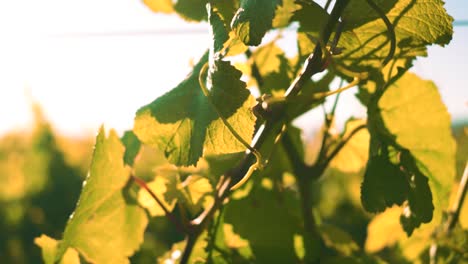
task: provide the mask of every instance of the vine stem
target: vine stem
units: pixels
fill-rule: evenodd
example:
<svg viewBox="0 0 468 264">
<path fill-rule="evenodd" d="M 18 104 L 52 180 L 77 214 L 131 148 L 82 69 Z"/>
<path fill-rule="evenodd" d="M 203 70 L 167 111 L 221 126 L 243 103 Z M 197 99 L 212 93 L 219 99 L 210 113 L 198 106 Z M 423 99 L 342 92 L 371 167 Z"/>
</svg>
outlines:
<svg viewBox="0 0 468 264">
<path fill-rule="evenodd" d="M 199 235 L 191 234 L 189 236 L 188 234 L 187 242 L 180 261 L 181 264 L 185 264 L 189 262 L 188 261 L 195 245 L 197 240 L 198 240 Z"/>
<path fill-rule="evenodd" d="M 183 254 L 184 260 L 188 261 L 194 246 L 189 243 L 195 243 L 202 230 L 211 219 L 223 202 L 230 195 L 230 188 L 240 181 L 257 161 L 254 153 L 251 151 L 246 153 L 244 157 L 237 166 L 232 168 L 221 178 L 216 191 L 214 202 L 211 206 L 207 208 L 195 219 L 190 222 L 190 226 L 195 230 L 188 238 L 188 243 Z M 286 92 L 286 99 L 292 99 L 300 92 L 302 88 L 310 79 L 313 75 L 324 70 L 325 61 L 323 57 L 323 51 L 320 43 L 327 43 L 343 11 L 350 0 L 337 0 L 335 4 L 328 20 L 322 32 L 320 41 L 316 46 L 313 52 L 306 61 L 304 70 L 293 82 Z M 283 127 L 287 122 L 287 117 L 283 111 L 279 115 L 265 122 L 262 129 L 257 132 L 256 139 L 252 144 L 252 148 L 257 150 L 261 148 L 265 142 L 272 138 L 274 139 L 282 133 Z"/>
<path fill-rule="evenodd" d="M 131 179 L 138 185 L 150 194 L 150 195 L 162 209 L 164 212 L 166 217 L 172 222 L 179 232 L 186 234 L 187 233 L 187 229 L 183 223 L 179 221 L 179 219 L 175 217 L 172 213 L 162 202 L 156 195 L 149 187 L 145 181 L 133 175 L 130 175 Z"/>
<path fill-rule="evenodd" d="M 310 177 L 310 170 L 305 163 L 302 157 L 294 147 L 293 141 L 287 131 L 282 139 L 282 144 L 293 167 L 293 171 L 296 178 L 301 207 L 301 211 L 304 223 L 304 233 L 303 231 L 305 254 L 304 258 L 307 263 L 313 263 L 318 261 L 320 257 L 320 253 L 323 243 L 315 220 L 312 213 L 312 205 L 311 186 L 315 177 Z"/>
<path fill-rule="evenodd" d="M 464 172 L 462 177 L 458 191 L 456 200 L 452 207 L 450 220 L 449 221 L 447 225 L 447 230 L 452 230 L 455 226 L 459 219 L 460 213 L 463 206 L 468 189 L 468 161 L 465 166 Z"/>
<path fill-rule="evenodd" d="M 456 225 L 459 220 L 460 213 L 464 203 L 466 195 L 468 191 L 468 161 L 465 166 L 464 172 L 462 177 L 460 183 L 458 190 L 456 199 L 453 205 L 451 210 L 449 212 L 449 216 L 447 220 L 444 224 L 443 229 L 444 234 L 447 235 L 451 232 Z M 437 264 L 437 257 L 438 245 L 436 240 L 431 246 L 430 251 L 430 264 Z"/>
<path fill-rule="evenodd" d="M 315 181 L 324 173 L 330 162 L 358 131 L 367 127 L 363 124 L 353 129 L 347 137 L 343 138 L 328 156 L 322 156 L 327 161 L 323 162 L 320 162 L 321 159 L 317 159 L 316 163 L 310 166 L 307 166 L 302 158 L 294 147 L 292 140 L 287 132 L 282 139 L 282 142 L 288 157 L 293 166 L 294 174 L 296 176 L 301 205 L 301 209 L 304 222 L 305 261 L 308 263 L 318 263 L 320 260 L 320 252 L 324 245 L 318 229 L 317 224 L 312 213 L 312 203 L 311 184 Z M 325 154 L 328 153 L 328 145 L 322 144 L 320 152 Z"/>
</svg>

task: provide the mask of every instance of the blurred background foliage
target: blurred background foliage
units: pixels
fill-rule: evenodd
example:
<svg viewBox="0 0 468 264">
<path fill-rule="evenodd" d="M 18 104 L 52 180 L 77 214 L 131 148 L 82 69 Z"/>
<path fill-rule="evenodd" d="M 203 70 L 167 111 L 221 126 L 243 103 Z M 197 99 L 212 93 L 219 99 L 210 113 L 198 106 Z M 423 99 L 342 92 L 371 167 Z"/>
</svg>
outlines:
<svg viewBox="0 0 468 264">
<path fill-rule="evenodd" d="M 40 249 L 34 244 L 34 238 L 44 233 L 56 238 L 61 238 L 68 217 L 74 209 L 90 162 L 95 138 L 91 135 L 73 138 L 56 133 L 38 105 L 34 104 L 32 110 L 35 118 L 28 131 L 13 131 L 0 137 L 0 263 L 41 263 Z M 333 250 L 345 252 L 354 252 L 358 247 L 391 263 L 406 263 L 408 255 L 417 245 L 399 244 L 395 242 L 405 236 L 398 222 L 398 217 L 380 218 L 367 213 L 362 209 L 359 196 L 363 172 L 366 160 L 368 133 L 364 130 L 360 135 L 356 136 L 343 151 L 343 158 L 353 156 L 355 158 L 341 163 L 339 154 L 324 176 L 313 188 L 316 219 L 326 227 L 322 232 L 329 235 L 330 244 L 338 245 Z M 152 217 L 145 235 L 144 243 L 140 249 L 131 259 L 131 263 L 154 263 L 157 258 L 163 256 L 175 243 L 183 240 L 183 236 L 175 230 L 164 216 Z M 146 148 L 140 152 L 135 164 L 135 175 L 149 181 L 154 178 L 155 169 L 167 164 L 162 154 Z M 461 176 L 465 164 L 468 159 L 468 121 L 453 122 L 453 133 L 458 144 L 457 161 L 457 181 Z M 318 131 L 315 136 L 305 140 L 307 160 L 312 162 L 321 139 Z M 468 212 L 466 203 L 461 218 L 461 227 L 468 229 Z M 399 215 L 399 208 L 391 208 L 384 213 Z M 282 175 L 286 187 L 290 176 Z M 388 229 L 394 228 L 393 236 L 388 237 Z M 237 243 L 235 237 L 231 237 L 233 243 Z M 269 183 L 263 181 L 258 183 L 264 185 Z M 348 230 L 348 235 L 340 230 Z M 387 230 L 380 234 L 378 230 Z M 453 187 L 455 194 L 457 185 Z"/>
</svg>

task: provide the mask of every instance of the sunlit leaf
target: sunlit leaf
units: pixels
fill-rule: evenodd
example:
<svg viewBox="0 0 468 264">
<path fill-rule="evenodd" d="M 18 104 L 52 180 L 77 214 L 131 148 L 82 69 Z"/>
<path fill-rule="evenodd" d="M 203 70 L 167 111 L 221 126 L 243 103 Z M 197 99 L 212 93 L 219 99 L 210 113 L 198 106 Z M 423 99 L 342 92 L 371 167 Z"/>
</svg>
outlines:
<svg viewBox="0 0 468 264">
<path fill-rule="evenodd" d="M 42 257 L 45 264 L 55 264 L 58 250 L 58 245 L 60 242 L 45 235 L 41 235 L 41 236 L 35 239 L 34 243 L 41 248 L 42 252 Z M 57 264 L 80 264 L 80 259 L 77 251 L 72 248 L 68 248 L 62 258 Z"/>
<path fill-rule="evenodd" d="M 118 263 L 128 263 L 128 258 L 136 251 L 143 240 L 143 234 L 148 221 L 144 212 L 129 195 L 125 187 L 129 179 L 129 171 L 123 163 L 124 147 L 115 133 L 112 130 L 107 138 L 102 128 L 96 140 L 96 145 L 91 166 L 90 173 L 85 182 L 78 204 L 67 225 L 57 254 L 59 258 L 70 248 L 76 249 L 87 261 L 101 263 L 107 262 Z"/>
<path fill-rule="evenodd" d="M 228 56 L 232 56 L 240 54 L 246 51 L 248 48 L 231 29 L 230 20 L 234 14 L 229 11 L 235 12 L 235 6 L 233 2 L 229 1 L 223 1 L 219 0 L 211 5 L 207 6 L 208 10 L 208 21 L 211 26 L 211 34 L 213 38 L 213 48 L 212 46 L 213 53 L 223 51 L 223 55 Z"/>
<path fill-rule="evenodd" d="M 384 212 L 374 217 L 368 226 L 367 233 L 367 238 L 365 243 L 365 247 L 366 251 L 371 253 L 380 251 L 385 247 L 390 247 L 397 243 L 400 238 L 404 236 L 404 233 L 399 221 L 399 217 L 402 211 L 401 207 L 393 207 L 388 209 Z"/>
<path fill-rule="evenodd" d="M 148 144 L 163 151 L 170 162 L 177 165 L 194 165 L 202 155 L 204 148 L 205 154 L 226 154 L 244 151 L 245 147 L 236 139 L 224 124 L 202 91 L 198 79 L 201 67 L 207 62 L 207 53 L 195 67 L 192 73 L 180 84 L 176 88 L 157 99 L 137 112 L 134 129 L 135 133 L 143 143 Z M 212 67 L 209 74 L 208 86 L 213 87 L 210 92 L 213 102 L 231 125 L 248 143 L 252 140 L 255 118 L 251 110 L 255 100 L 245 88 L 245 84 L 239 80 L 242 73 L 229 64 L 229 62 L 217 61 Z"/>
<path fill-rule="evenodd" d="M 154 12 L 167 13 L 167 14 L 175 12 L 181 17 L 186 20 L 191 21 L 200 21 L 206 19 L 207 15 L 205 6 L 208 0 L 146 0 L 142 2 Z"/>
<path fill-rule="evenodd" d="M 291 68 L 283 50 L 276 45 L 274 41 L 259 48 L 254 52 L 250 58 L 251 63 L 254 63 L 257 68 L 262 79 L 262 83 L 257 83 L 262 93 L 271 94 L 275 96 L 282 96 L 290 84 L 293 77 Z"/>
<path fill-rule="evenodd" d="M 147 184 L 152 191 L 160 200 L 165 206 L 168 210 L 172 211 L 177 201 L 178 196 L 177 189 L 177 184 L 178 182 L 177 175 L 171 173 L 170 175 L 156 175 L 155 179 L 151 182 Z M 147 191 L 148 190 L 141 189 L 138 194 L 138 200 L 139 204 L 148 210 L 151 216 L 164 216 L 165 214 L 164 210 L 160 207 L 154 199 Z"/>
<path fill-rule="evenodd" d="M 238 10 L 232 21 L 232 27 L 243 42 L 247 45 L 255 46 L 259 45 L 266 32 L 272 28 L 272 23 L 275 13 L 276 8 L 282 2 L 279 0 L 241 0 L 241 6 Z"/>
<path fill-rule="evenodd" d="M 160 169 L 153 180 L 147 185 L 169 211 L 173 210 L 177 202 L 181 202 L 190 211 L 195 213 L 206 205 L 205 203 L 209 203 L 213 200 L 209 196 L 214 189 L 208 179 L 195 175 L 189 175 L 183 182 L 177 169 L 178 168 L 166 169 L 168 170 Z M 141 189 L 138 194 L 138 202 L 149 211 L 150 215 L 154 217 L 159 216 L 164 216 L 165 212 L 155 200 L 148 192 L 147 190 Z"/>
<path fill-rule="evenodd" d="M 435 85 L 431 82 L 422 80 L 413 74 L 407 73 L 396 82 L 389 86 L 376 105 L 369 108 L 369 119 L 371 136 L 375 142 L 381 142 L 373 145 L 389 145 L 400 151 L 399 161 L 407 175 L 407 180 L 411 187 L 408 191 L 409 211 L 405 211 L 407 216 L 402 219 L 409 234 L 416 227 L 431 220 L 432 216 L 431 190 L 434 198 L 433 202 L 436 209 L 440 211 L 447 206 L 448 195 L 455 173 L 455 143 L 451 135 L 450 118 Z M 426 176 L 429 180 L 430 191 L 427 185 Z M 367 201 L 374 203 L 378 202 L 369 200 Z M 392 195 L 388 190 L 387 195 Z M 379 203 L 384 205 L 389 203 Z M 382 210 L 382 206 L 377 206 Z"/>
<path fill-rule="evenodd" d="M 450 122 L 450 117 L 437 89 L 433 82 L 423 80 L 413 74 L 407 73 L 393 85 L 389 87 L 378 103 L 379 112 L 383 125 L 377 127 L 378 133 L 391 142 L 409 151 L 411 155 L 415 160 L 418 169 L 428 178 L 432 190 L 435 194 L 437 204 L 446 208 L 448 196 L 455 174 L 455 143 L 451 133 Z M 375 115 L 371 111 L 369 115 Z"/>
<path fill-rule="evenodd" d="M 296 0 L 282 0 L 282 4 L 281 5 L 277 7 L 274 18 L 272 24 L 273 28 L 279 28 L 288 26 L 291 21 L 290 21 L 296 10 L 300 9 L 300 5 L 296 4 Z"/>
<path fill-rule="evenodd" d="M 451 39 L 453 18 L 449 16 L 443 6 L 444 2 L 440 0 L 419 0 L 387 1 L 379 0 L 378 5 L 386 14 L 393 26 L 395 31 L 397 44 L 396 53 L 396 58 L 408 58 L 425 55 L 425 46 L 431 44 L 446 45 Z M 369 7 L 365 0 L 356 0 L 351 2 L 347 8 L 343 18 L 344 24 L 344 31 L 339 42 L 339 46 L 343 52 L 337 60 L 349 66 L 356 70 L 362 70 L 369 66 L 378 68 L 381 64 L 382 60 L 387 56 L 390 48 L 390 42 L 387 35 L 387 28 L 383 21 L 378 17 L 377 12 Z"/>
<path fill-rule="evenodd" d="M 143 0 L 143 3 L 148 7 L 154 12 L 168 13 L 172 13 L 174 11 L 173 6 L 173 1 L 171 0 Z"/>
<path fill-rule="evenodd" d="M 329 166 L 342 172 L 349 173 L 356 173 L 362 170 L 365 166 L 368 159 L 368 153 L 370 136 L 367 129 L 362 129 L 354 135 L 345 145 L 331 162 Z M 366 123 L 366 120 L 352 119 L 346 123 L 345 130 L 343 134 L 343 138 L 347 138 L 353 130 L 357 127 Z"/>
</svg>

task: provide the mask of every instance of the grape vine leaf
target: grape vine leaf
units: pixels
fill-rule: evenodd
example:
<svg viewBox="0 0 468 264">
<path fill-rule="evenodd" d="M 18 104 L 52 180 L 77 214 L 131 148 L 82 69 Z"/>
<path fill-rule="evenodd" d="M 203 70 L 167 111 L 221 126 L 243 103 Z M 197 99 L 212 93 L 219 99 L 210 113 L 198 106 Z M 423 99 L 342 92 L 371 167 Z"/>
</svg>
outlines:
<svg viewBox="0 0 468 264">
<path fill-rule="evenodd" d="M 400 205 L 408 198 L 409 186 L 406 176 L 403 171 L 400 170 L 399 166 L 392 163 L 391 162 L 388 157 L 381 155 L 372 157 L 369 159 L 361 188 L 361 200 L 364 207 L 367 211 L 375 213 L 384 211 L 388 207 L 390 207 L 395 204 Z"/>
<path fill-rule="evenodd" d="M 183 18 L 189 21 L 201 21 L 206 19 L 207 18 L 206 7 L 205 7 L 208 1 L 206 0 L 177 0 L 174 5 L 174 8 L 177 13 Z"/>
<path fill-rule="evenodd" d="M 293 77 L 292 69 L 286 56 L 282 49 L 277 46 L 274 41 L 273 41 L 255 50 L 249 60 L 252 64 L 253 62 L 257 68 L 262 79 L 262 83 L 257 83 L 262 93 L 266 93 L 275 96 L 282 96 L 290 84 Z"/>
<path fill-rule="evenodd" d="M 233 29 L 245 44 L 251 46 L 255 46 L 259 45 L 266 32 L 272 28 L 272 22 L 275 15 L 275 11 L 278 5 L 281 4 L 281 0 L 241 0 L 241 5 L 234 17 L 231 24 Z"/>
<path fill-rule="evenodd" d="M 170 0 L 143 0 L 143 3 L 154 12 L 160 13 L 164 13 L 169 14 L 175 12 L 182 18 L 188 21 L 200 21 L 205 20 L 207 16 L 205 6 L 208 0 L 178 0 L 174 1 Z"/>
<path fill-rule="evenodd" d="M 282 0 L 282 4 L 276 9 L 275 15 L 273 20 L 272 25 L 275 28 L 280 28 L 288 26 L 295 11 L 299 9 L 300 7 L 301 6 L 296 3 L 296 0 Z"/>
<path fill-rule="evenodd" d="M 173 210 L 176 204 L 178 196 L 179 195 L 177 191 L 178 176 L 175 171 L 170 171 L 165 175 L 157 174 L 153 181 L 149 182 L 147 185 L 160 200 L 169 211 Z M 138 201 L 140 205 L 148 210 L 151 216 L 155 217 L 158 216 L 164 216 L 165 214 L 164 210 L 159 206 L 151 195 L 144 189 L 140 189 L 138 195 Z"/>
<path fill-rule="evenodd" d="M 41 236 L 35 239 L 34 243 L 41 248 L 42 252 L 42 257 L 45 264 L 55 264 L 57 255 L 58 247 L 60 241 L 58 241 L 45 235 L 41 235 Z M 77 251 L 72 248 L 68 248 L 61 260 L 57 263 L 62 264 L 80 264 L 80 259 Z"/>
<path fill-rule="evenodd" d="M 319 34 L 323 27 L 327 22 L 329 18 L 329 14 L 318 4 L 314 1 L 301 1 L 297 3 L 300 4 L 300 9 L 295 10 L 294 14 L 291 19 L 293 21 L 299 22 L 300 25 L 299 32 L 305 32 L 317 38 Z"/>
<path fill-rule="evenodd" d="M 210 24 L 211 28 L 211 34 L 213 38 L 213 43 L 212 52 L 215 53 L 222 51 L 224 56 L 231 56 L 240 54 L 245 52 L 248 48 L 231 29 L 230 23 L 229 22 L 232 18 L 236 9 L 234 9 L 235 6 L 233 2 L 219 0 L 207 5 L 208 16 L 208 20 Z"/>
<path fill-rule="evenodd" d="M 377 2 L 388 18 L 393 25 L 396 37 L 396 47 L 395 58 L 413 58 L 416 56 L 426 56 L 426 50 L 425 46 L 432 44 L 444 45 L 450 42 L 453 31 L 452 24 L 453 18 L 449 16 L 443 6 L 444 2 L 440 0 L 422 0 L 382 1 Z M 381 62 L 388 54 L 390 47 L 390 43 L 387 33 L 387 28 L 385 24 L 376 14 L 376 12 L 369 8 L 365 0 L 356 0 L 351 2 L 343 15 L 344 29 L 339 42 L 339 47 L 342 51 L 341 55 L 336 57 L 336 61 L 350 67 L 355 71 L 365 70 L 370 67 L 377 68 L 381 67 Z"/>
<path fill-rule="evenodd" d="M 125 164 L 132 166 L 134 162 L 134 160 L 138 153 L 141 147 L 141 143 L 134 133 L 132 132 L 134 131 L 126 131 L 121 139 L 121 140 L 125 147 L 124 160 Z"/>
<path fill-rule="evenodd" d="M 75 248 L 88 262 L 105 263 L 128 263 L 128 257 L 132 255 L 143 241 L 143 234 L 148 221 L 147 217 L 143 209 L 137 205 L 135 200 L 126 193 L 130 174 L 129 169 L 125 167 L 123 159 L 124 153 L 124 148 L 115 132 L 111 131 L 107 139 L 103 127 L 97 137 L 90 172 L 84 183 L 78 204 L 65 229 L 63 238 L 59 245 L 56 258 L 61 259 L 68 248 Z"/>
<path fill-rule="evenodd" d="M 442 223 L 439 221 L 434 221 L 429 224 L 422 227 L 415 231 L 411 237 L 406 237 L 405 233 L 399 221 L 399 217 L 404 209 L 395 206 L 380 214 L 375 216 L 369 224 L 367 232 L 367 238 L 365 244 L 366 252 L 373 253 L 380 251 L 386 247 L 389 248 L 397 244 L 402 251 L 402 253 L 408 260 L 413 261 L 420 256 L 421 252 L 427 247 L 429 241 L 433 240 L 436 229 Z M 454 185 L 451 191 L 451 200 L 450 204 L 452 204 L 456 197 L 458 190 L 457 184 Z M 468 220 L 465 213 L 465 217 L 460 216 L 460 221 L 462 222 Z M 468 206 L 464 206 L 465 210 Z"/>
<path fill-rule="evenodd" d="M 244 151 L 245 147 L 237 140 L 225 126 L 203 93 L 198 80 L 201 68 L 207 61 L 208 53 L 206 53 L 187 78 L 174 89 L 138 110 L 135 120 L 134 132 L 143 143 L 162 150 L 170 162 L 176 165 L 195 165 L 203 154 L 226 154 Z M 217 61 L 209 73 L 208 87 L 212 87 L 210 95 L 214 104 L 219 107 L 221 113 L 238 133 L 249 143 L 252 139 L 255 120 L 251 107 L 255 104 L 255 100 L 250 94 L 245 85 L 240 79 L 242 73 L 232 66 L 229 62 Z"/>
<path fill-rule="evenodd" d="M 455 175 L 455 143 L 451 134 L 450 117 L 433 82 L 423 80 L 411 73 L 405 73 L 401 78 L 387 88 L 378 101 L 369 106 L 368 112 L 369 120 L 369 129 L 371 136 L 371 162 L 373 157 L 372 152 L 372 145 L 386 145 L 391 146 L 400 152 L 400 164 L 408 174 L 410 189 L 408 189 L 409 212 L 404 213 L 405 229 L 408 233 L 420 224 L 429 222 L 432 217 L 432 202 L 429 206 L 428 201 L 432 200 L 436 209 L 441 210 L 447 207 L 448 194 Z M 376 203 L 371 200 L 377 197 L 371 196 L 364 199 L 363 203 Z M 434 199 L 430 199 L 431 195 L 431 189 Z M 427 185 L 426 176 L 428 179 L 429 189 Z M 418 131 L 417 135 L 414 131 Z"/>
<path fill-rule="evenodd" d="M 228 62 L 219 60 L 215 60 L 213 64 L 210 64 L 210 69 L 208 73 L 207 86 L 211 93 L 210 95 L 214 104 L 221 114 L 238 134 L 247 142 L 251 141 L 253 136 L 255 123 L 256 119 L 251 109 L 256 103 L 255 99 L 246 88 L 246 84 L 240 80 L 242 73 Z M 224 124 L 218 116 L 216 121 L 211 124 L 207 131 L 209 138 L 205 145 L 205 150 L 207 154 L 223 154 L 234 153 L 245 150 L 245 146 L 237 140 Z"/>
<path fill-rule="evenodd" d="M 239 0 L 232 0 L 228 1 L 222 0 L 214 0 L 210 1 L 210 3 L 216 10 L 219 14 L 222 20 L 225 22 L 226 26 L 230 28 L 230 23 L 232 20 L 240 4 Z"/>
<path fill-rule="evenodd" d="M 403 166 L 411 170 L 412 176 L 408 197 L 408 204 L 404 207 L 404 211 L 400 217 L 400 221 L 404 230 L 408 235 L 412 234 L 415 228 L 419 227 L 421 223 L 428 223 L 432 220 L 434 208 L 432 201 L 433 199 L 430 187 L 428 183 L 428 178 L 424 176 L 416 166 L 411 157 L 407 157 L 407 152 L 402 154 L 404 160 L 408 159 L 412 162 L 409 165 L 407 160 L 402 162 Z M 449 191 L 447 190 L 447 196 Z"/>
<path fill-rule="evenodd" d="M 390 247 L 396 244 L 401 237 L 403 237 L 404 233 L 402 228 L 398 220 L 401 214 L 402 210 L 400 207 L 395 206 L 388 209 L 385 212 L 374 217 L 369 224 L 367 230 L 367 236 L 365 244 L 365 249 L 367 252 L 374 253 L 379 251 L 386 247 Z"/>
<path fill-rule="evenodd" d="M 154 12 L 168 13 L 167 14 L 174 12 L 173 5 L 173 1 L 171 0 L 143 0 L 143 3 Z"/>
<path fill-rule="evenodd" d="M 368 4 L 367 0 L 354 0 L 349 2 L 342 15 L 343 20 L 346 21 L 343 25 L 346 30 L 350 30 L 361 26 L 369 22 L 380 19 L 379 14 Z M 387 14 L 394 7 L 398 0 L 373 0 L 374 3 L 381 9 L 383 13 Z"/>
<path fill-rule="evenodd" d="M 344 256 L 349 256 L 355 253 L 359 250 L 359 246 L 353 239 L 350 234 L 336 226 L 328 224 L 322 224 L 319 228 L 322 238 L 325 244 L 328 248 L 332 248 Z"/>
<path fill-rule="evenodd" d="M 216 52 L 221 51 L 223 47 L 225 42 L 229 39 L 229 32 L 220 13 L 214 8 L 209 3 L 207 6 L 208 16 L 208 20 L 211 26 L 210 28 L 212 32 L 210 33 L 213 37 L 213 51 Z"/>
<path fill-rule="evenodd" d="M 249 196 L 238 200 L 233 200 L 226 206 L 225 213 L 225 223 L 232 224 L 234 232 L 249 242 L 252 253 L 257 263 L 293 263 L 297 262 L 297 257 L 294 245 L 294 235 L 300 232 L 299 222 L 295 215 L 289 213 L 297 207 L 290 204 L 285 200 L 278 197 L 278 193 L 263 187 L 254 187 Z M 246 216 L 250 218 L 246 222 Z"/>
<path fill-rule="evenodd" d="M 368 158 L 370 136 L 367 129 L 362 129 L 356 133 L 346 144 L 333 159 L 330 163 L 329 167 L 340 171 L 346 173 L 358 173 L 366 166 L 366 162 Z M 341 138 L 348 137 L 353 130 L 360 125 L 366 124 L 366 120 L 359 119 L 355 119 L 351 118 L 346 122 L 345 126 L 345 130 Z"/>
</svg>

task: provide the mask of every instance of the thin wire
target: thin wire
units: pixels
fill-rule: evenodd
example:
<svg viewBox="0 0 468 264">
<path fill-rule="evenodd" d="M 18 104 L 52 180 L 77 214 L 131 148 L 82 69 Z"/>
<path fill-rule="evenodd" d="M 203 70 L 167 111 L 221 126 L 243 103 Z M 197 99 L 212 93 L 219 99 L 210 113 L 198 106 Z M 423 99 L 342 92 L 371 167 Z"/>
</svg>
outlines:
<svg viewBox="0 0 468 264">
<path fill-rule="evenodd" d="M 208 29 L 204 29 L 200 28 L 201 29 L 162 29 L 142 31 L 126 31 L 104 32 L 92 32 L 70 33 L 56 34 L 50 35 L 50 37 L 67 38 L 79 38 L 102 37 L 107 37 L 130 36 L 142 36 L 165 35 L 188 35 L 186 34 L 195 35 L 204 35 L 209 33 Z M 468 20 L 457 20 L 453 22 L 453 27 L 464 27 L 468 26 Z M 289 27 L 281 30 L 290 31 L 296 31 L 299 27 Z"/>
</svg>

